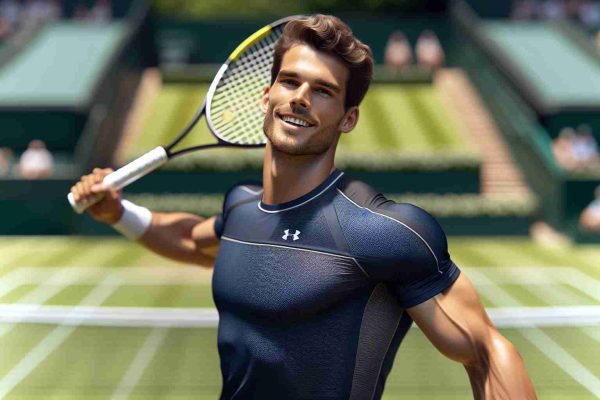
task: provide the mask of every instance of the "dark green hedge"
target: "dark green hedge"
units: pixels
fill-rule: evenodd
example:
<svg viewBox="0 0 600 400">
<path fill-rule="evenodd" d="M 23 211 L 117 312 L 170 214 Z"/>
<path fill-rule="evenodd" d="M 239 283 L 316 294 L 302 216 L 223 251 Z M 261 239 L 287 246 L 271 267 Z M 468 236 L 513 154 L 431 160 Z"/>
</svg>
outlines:
<svg viewBox="0 0 600 400">
<path fill-rule="evenodd" d="M 424 195 L 392 195 L 388 197 L 394 201 L 415 204 L 431 213 L 433 215 L 439 217 L 478 217 L 482 216 L 491 217 L 505 217 L 507 216 L 518 217 L 534 216 L 537 211 L 538 207 L 538 201 L 533 197 L 519 199 L 501 198 L 487 198 L 480 195 L 464 194 Z"/>
<path fill-rule="evenodd" d="M 439 0 L 379 0 L 375 1 L 369 0 L 280 0 L 276 1 L 266 0 L 226 0 L 153 0 L 154 9 L 160 14 L 185 18 L 220 17 L 231 17 L 236 16 L 262 18 L 269 16 L 320 13 L 337 13 L 341 12 L 350 13 L 390 13 L 394 14 L 424 12 L 437 12 L 445 9 L 445 1 Z"/>
<path fill-rule="evenodd" d="M 193 65 L 178 65 L 162 68 L 161 71 L 163 82 L 170 83 L 211 83 L 221 64 L 195 64 Z M 383 66 L 375 64 L 373 74 L 373 83 L 420 83 L 425 84 L 433 82 L 433 75 L 432 71 L 423 70 L 416 66 L 409 66 L 401 71 L 389 71 Z"/>
<path fill-rule="evenodd" d="M 395 201 L 415 204 L 437 217 L 462 217 L 466 218 L 477 217 L 529 217 L 535 215 L 538 207 L 537 201 L 533 198 L 519 199 L 491 199 L 476 195 L 392 195 L 387 197 Z M 221 212 L 223 195 L 169 194 L 163 195 L 145 194 L 127 195 L 127 198 L 136 203 L 147 207 L 155 211 L 184 211 L 206 216 L 214 215 Z"/>
<path fill-rule="evenodd" d="M 339 151 L 336 160 L 336 165 L 340 168 L 348 170 L 371 171 L 433 171 L 478 169 L 481 161 L 477 155 L 470 153 L 453 153 L 449 152 L 420 154 L 389 152 L 366 153 L 360 152 L 349 152 Z M 184 171 L 231 171 L 248 169 L 261 170 L 263 162 L 263 149 L 252 150 L 247 148 L 243 151 L 221 151 L 197 152 L 172 160 L 163 167 L 165 170 Z"/>
</svg>

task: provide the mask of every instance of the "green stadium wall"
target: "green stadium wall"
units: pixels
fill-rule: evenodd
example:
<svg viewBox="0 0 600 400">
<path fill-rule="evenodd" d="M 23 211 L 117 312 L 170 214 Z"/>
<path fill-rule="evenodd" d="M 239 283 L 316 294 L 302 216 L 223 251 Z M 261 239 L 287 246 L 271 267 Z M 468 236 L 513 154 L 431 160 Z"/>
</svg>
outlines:
<svg viewBox="0 0 600 400">
<path fill-rule="evenodd" d="M 460 6 L 455 7 L 452 14 L 456 25 L 456 36 L 462 35 L 465 45 L 458 49 L 457 63 L 466 70 L 479 91 L 519 165 L 528 183 L 540 200 L 541 210 L 541 218 L 560 230 L 564 231 L 577 239 L 578 235 L 577 222 L 582 209 L 593 199 L 593 190 L 600 182 L 597 176 L 589 175 L 574 176 L 568 174 L 558 166 L 552 153 L 552 136 L 540 121 L 536 112 L 525 100 L 498 65 L 493 60 L 486 48 L 486 43 L 480 40 L 477 17 Z M 561 118 L 569 115 L 564 113 Z"/>
<path fill-rule="evenodd" d="M 180 64 L 221 64 L 228 56 L 232 49 L 236 48 L 240 41 L 256 30 L 257 26 L 266 25 L 273 20 L 232 19 L 188 20 L 162 16 L 158 16 L 155 21 L 157 36 L 157 44 L 160 52 L 168 49 L 174 59 L 180 58 Z M 423 30 L 429 29 L 435 31 L 445 48 L 449 48 L 453 39 L 451 35 L 452 27 L 446 15 L 434 14 L 428 15 L 394 16 L 367 16 L 359 18 L 351 15 L 339 15 L 352 29 L 356 36 L 371 47 L 377 63 L 382 63 L 385 45 L 390 34 L 396 30 L 402 30 L 413 45 Z"/>
</svg>

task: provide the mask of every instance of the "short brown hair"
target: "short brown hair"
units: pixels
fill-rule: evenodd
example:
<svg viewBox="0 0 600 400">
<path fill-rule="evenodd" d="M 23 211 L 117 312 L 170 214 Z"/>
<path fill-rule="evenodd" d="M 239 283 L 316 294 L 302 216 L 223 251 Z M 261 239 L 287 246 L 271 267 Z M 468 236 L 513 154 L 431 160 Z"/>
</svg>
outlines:
<svg viewBox="0 0 600 400">
<path fill-rule="evenodd" d="M 332 54 L 342 61 L 350 69 L 345 101 L 345 108 L 359 105 L 368 90 L 372 78 L 373 62 L 373 56 L 370 48 L 355 37 L 349 27 L 337 17 L 327 15 L 317 14 L 312 16 L 295 19 L 286 24 L 283 34 L 275 45 L 274 52 L 274 60 L 271 72 L 271 86 L 274 82 L 280 70 L 283 56 L 292 46 L 299 44 L 306 44 L 317 50 Z"/>
</svg>

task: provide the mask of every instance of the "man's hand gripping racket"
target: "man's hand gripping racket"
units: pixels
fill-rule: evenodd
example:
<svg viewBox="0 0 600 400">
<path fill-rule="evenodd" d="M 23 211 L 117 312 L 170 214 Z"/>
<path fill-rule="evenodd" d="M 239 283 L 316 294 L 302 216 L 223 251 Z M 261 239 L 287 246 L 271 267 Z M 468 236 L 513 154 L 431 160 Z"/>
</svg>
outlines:
<svg viewBox="0 0 600 400">
<path fill-rule="evenodd" d="M 262 28 L 243 41 L 231 54 L 228 59 L 220 68 L 211 84 L 201 108 L 189 124 L 176 138 L 172 143 L 165 147 L 159 146 L 103 178 L 102 187 L 107 191 L 116 192 L 166 163 L 169 159 L 189 152 L 207 148 L 220 147 L 259 147 L 265 145 L 266 139 L 262 130 L 264 115 L 260 107 L 260 100 L 265 87 L 269 86 L 274 44 L 281 35 L 285 25 L 293 16 L 277 21 Z M 202 115 L 205 115 L 208 128 L 217 139 L 217 143 L 189 147 L 177 151 L 173 150 L 201 119 Z M 67 197 L 74 210 L 78 213 L 82 213 L 89 207 L 102 199 L 104 195 L 87 196 L 76 202 L 73 193 L 69 193 Z"/>
</svg>

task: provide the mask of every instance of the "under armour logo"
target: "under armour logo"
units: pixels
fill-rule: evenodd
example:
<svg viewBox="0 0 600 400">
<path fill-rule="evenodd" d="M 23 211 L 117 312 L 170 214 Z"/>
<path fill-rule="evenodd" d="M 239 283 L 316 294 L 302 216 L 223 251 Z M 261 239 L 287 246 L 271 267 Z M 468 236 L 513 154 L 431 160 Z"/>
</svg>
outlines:
<svg viewBox="0 0 600 400">
<path fill-rule="evenodd" d="M 293 238 L 292 240 L 294 241 L 299 240 L 299 236 L 301 232 L 298 230 L 294 231 L 296 232 L 292 234 L 289 233 L 289 229 L 285 229 L 287 230 L 284 230 L 284 234 L 281 239 L 288 240 L 288 237 L 292 236 Z"/>
</svg>

